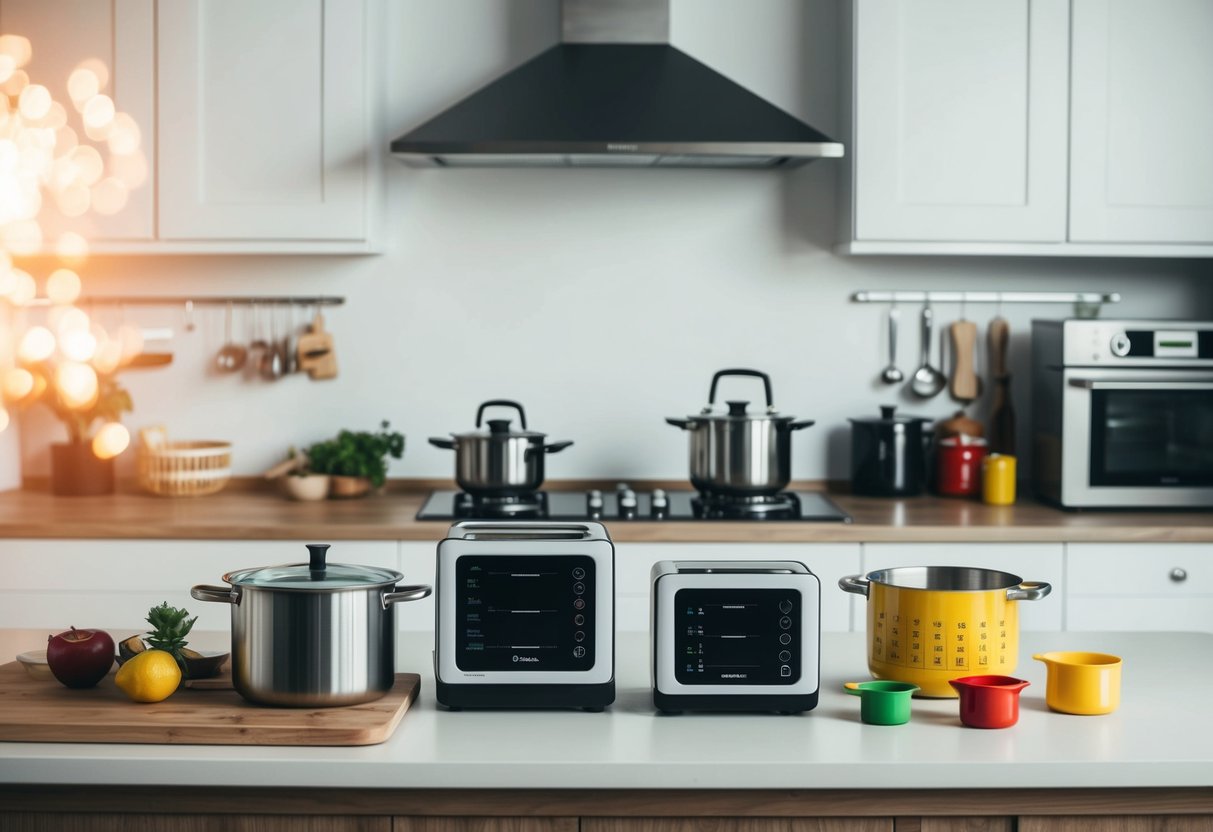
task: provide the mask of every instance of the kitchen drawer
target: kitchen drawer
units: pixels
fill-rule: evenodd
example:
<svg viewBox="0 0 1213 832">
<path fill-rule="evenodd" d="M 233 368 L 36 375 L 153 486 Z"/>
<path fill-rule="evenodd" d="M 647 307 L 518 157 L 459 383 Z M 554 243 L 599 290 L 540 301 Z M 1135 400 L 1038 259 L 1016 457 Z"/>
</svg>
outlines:
<svg viewBox="0 0 1213 832">
<path fill-rule="evenodd" d="M 1054 631 L 1062 629 L 1063 615 L 1064 570 L 1063 565 L 1064 552 L 1062 544 L 1016 544 L 1008 543 L 986 544 L 883 543 L 879 544 L 863 544 L 863 572 L 906 566 L 966 566 L 1004 571 L 1017 575 L 1028 581 L 1049 582 L 1053 588 L 1050 595 L 1038 601 L 1018 603 L 1020 626 L 1022 631 Z M 857 612 L 857 627 L 862 629 L 866 614 L 862 609 Z"/>
<path fill-rule="evenodd" d="M 1073 596 L 1067 599 L 1066 629 L 1072 631 L 1133 631 L 1213 632 L 1213 598 L 1197 596 L 1171 598 L 1155 597 L 1123 597 L 1106 596 Z"/>
<path fill-rule="evenodd" d="M 1155 596 L 1167 598 L 1179 598 L 1195 596 L 1213 596 L 1213 544 L 1069 544 L 1066 549 L 1067 559 L 1066 581 L 1071 595 L 1134 596 Z M 1172 575 L 1177 572 L 1183 575 L 1179 581 Z"/>
</svg>

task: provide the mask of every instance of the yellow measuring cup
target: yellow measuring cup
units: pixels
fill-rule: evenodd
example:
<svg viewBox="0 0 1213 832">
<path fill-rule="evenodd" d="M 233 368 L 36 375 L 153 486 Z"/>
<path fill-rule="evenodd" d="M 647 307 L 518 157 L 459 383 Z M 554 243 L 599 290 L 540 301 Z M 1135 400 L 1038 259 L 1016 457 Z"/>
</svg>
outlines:
<svg viewBox="0 0 1213 832">
<path fill-rule="evenodd" d="M 1121 658 L 1110 654 L 1076 651 L 1056 651 L 1032 655 L 1034 660 L 1042 661 L 1047 666 L 1046 703 L 1050 709 L 1065 713 L 1083 715 L 1095 715 L 1111 713 L 1120 706 L 1121 673 L 1123 662 Z"/>
</svg>

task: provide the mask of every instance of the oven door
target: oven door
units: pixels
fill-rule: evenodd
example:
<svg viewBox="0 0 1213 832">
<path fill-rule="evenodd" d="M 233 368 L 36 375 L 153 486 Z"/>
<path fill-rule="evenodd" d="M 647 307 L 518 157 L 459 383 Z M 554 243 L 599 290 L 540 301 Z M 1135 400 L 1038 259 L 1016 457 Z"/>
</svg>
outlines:
<svg viewBox="0 0 1213 832">
<path fill-rule="evenodd" d="M 1064 418 L 1062 502 L 1069 506 L 1184 507 L 1213 506 L 1213 373 L 1169 370 L 1140 371 L 1087 370 L 1067 371 Z"/>
</svg>

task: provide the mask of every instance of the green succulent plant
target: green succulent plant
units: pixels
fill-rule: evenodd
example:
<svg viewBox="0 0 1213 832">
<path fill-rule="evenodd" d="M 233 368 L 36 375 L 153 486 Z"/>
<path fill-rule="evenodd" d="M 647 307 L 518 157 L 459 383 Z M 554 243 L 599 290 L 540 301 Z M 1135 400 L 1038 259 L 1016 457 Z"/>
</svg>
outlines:
<svg viewBox="0 0 1213 832">
<path fill-rule="evenodd" d="M 153 628 L 145 640 L 151 647 L 169 652 L 185 671 L 185 658 L 183 651 L 187 642 L 186 638 L 197 620 L 196 616 L 187 620 L 188 610 L 172 607 L 166 602 L 150 609 L 146 620 Z"/>
</svg>

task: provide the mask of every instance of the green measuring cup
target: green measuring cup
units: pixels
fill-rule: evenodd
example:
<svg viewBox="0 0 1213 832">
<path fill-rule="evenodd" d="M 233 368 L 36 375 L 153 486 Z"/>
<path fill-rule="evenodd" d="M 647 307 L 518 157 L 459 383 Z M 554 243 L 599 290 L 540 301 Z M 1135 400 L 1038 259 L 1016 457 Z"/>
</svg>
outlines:
<svg viewBox="0 0 1213 832">
<path fill-rule="evenodd" d="M 860 714 L 863 723 L 875 725 L 900 725 L 909 721 L 911 710 L 911 699 L 914 693 L 920 690 L 919 686 L 899 681 L 870 681 L 866 682 L 846 682 L 844 687 L 848 693 L 861 697 Z"/>
</svg>

